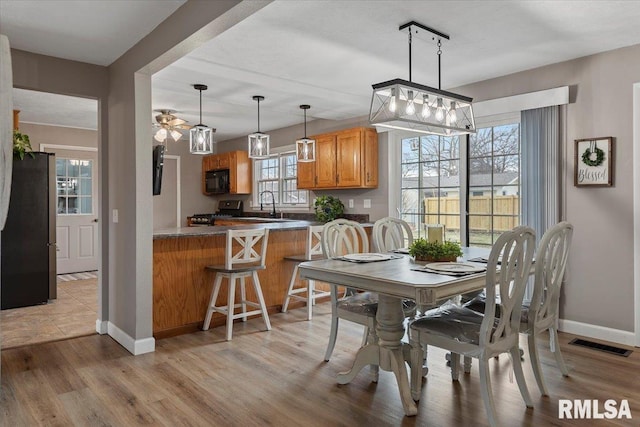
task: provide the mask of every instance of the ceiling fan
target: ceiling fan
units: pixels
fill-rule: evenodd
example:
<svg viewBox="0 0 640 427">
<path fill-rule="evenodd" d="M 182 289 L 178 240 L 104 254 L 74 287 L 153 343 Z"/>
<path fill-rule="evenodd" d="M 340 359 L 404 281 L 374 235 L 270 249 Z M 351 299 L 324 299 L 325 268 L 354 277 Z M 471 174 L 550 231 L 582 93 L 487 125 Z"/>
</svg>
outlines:
<svg viewBox="0 0 640 427">
<path fill-rule="evenodd" d="M 155 118 L 157 123 L 153 124 L 154 126 L 159 128 L 154 135 L 154 139 L 163 144 L 170 135 L 174 141 L 178 141 L 182 135 L 180 131 L 183 130 L 187 130 L 191 128 L 186 121 L 175 116 L 176 110 L 163 109 L 154 111 L 159 113 Z"/>
</svg>

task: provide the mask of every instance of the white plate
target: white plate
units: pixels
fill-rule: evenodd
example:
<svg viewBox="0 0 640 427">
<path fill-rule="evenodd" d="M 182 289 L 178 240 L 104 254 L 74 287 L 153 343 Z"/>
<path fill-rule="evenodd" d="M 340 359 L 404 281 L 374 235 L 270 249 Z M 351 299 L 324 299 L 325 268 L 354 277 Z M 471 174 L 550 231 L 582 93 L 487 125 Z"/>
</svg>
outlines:
<svg viewBox="0 0 640 427">
<path fill-rule="evenodd" d="M 341 257 L 346 260 L 360 262 L 368 262 L 383 261 L 387 260 L 392 259 L 392 255 L 377 253 L 359 253 L 355 254 L 348 254 Z"/>
<path fill-rule="evenodd" d="M 473 273 L 485 271 L 487 267 L 467 263 L 459 262 L 437 262 L 428 264 L 423 268 L 439 272 L 448 273 Z"/>
</svg>

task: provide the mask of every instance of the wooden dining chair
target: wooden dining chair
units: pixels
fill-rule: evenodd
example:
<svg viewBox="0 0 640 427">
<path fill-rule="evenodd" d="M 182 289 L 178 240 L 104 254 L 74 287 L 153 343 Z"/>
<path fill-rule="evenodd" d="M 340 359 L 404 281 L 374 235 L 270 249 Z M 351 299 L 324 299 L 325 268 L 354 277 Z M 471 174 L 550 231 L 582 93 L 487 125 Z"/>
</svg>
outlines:
<svg viewBox="0 0 640 427">
<path fill-rule="evenodd" d="M 225 242 L 225 265 L 210 265 L 205 268 L 216 273 L 214 284 L 202 330 L 208 330 L 214 311 L 226 315 L 226 341 L 232 340 L 233 320 L 239 318 L 246 322 L 248 316 L 261 314 L 267 330 L 271 330 L 271 326 L 257 271 L 265 269 L 266 255 L 269 231 L 268 229 L 242 230 L 230 230 L 226 231 Z M 216 305 L 223 278 L 228 279 L 227 305 L 223 306 Z M 247 277 L 251 278 L 257 301 L 249 301 L 246 296 L 245 281 Z M 240 303 L 235 303 L 236 283 L 240 279 Z M 247 312 L 247 305 L 257 309 Z M 235 313 L 236 308 L 242 309 L 239 313 Z"/>
<path fill-rule="evenodd" d="M 549 330 L 550 348 L 555 357 L 559 369 L 565 378 L 569 373 L 560 350 L 557 327 L 559 316 L 559 298 L 570 249 L 573 232 L 573 226 L 567 222 L 561 222 L 548 229 L 541 239 L 535 257 L 535 273 L 533 294 L 530 302 L 523 303 L 520 321 L 520 333 L 527 334 L 529 354 L 532 368 L 539 390 L 543 396 L 548 396 L 548 391 L 542 372 L 537 343 L 537 336 Z M 464 305 L 466 307 L 479 312 L 485 312 L 485 295 L 480 295 Z"/>
<path fill-rule="evenodd" d="M 378 252 L 388 252 L 399 249 L 408 248 L 413 242 L 413 233 L 408 223 L 401 219 L 390 217 L 386 217 L 379 220 L 374 223 L 372 235 L 374 248 Z"/>
<path fill-rule="evenodd" d="M 307 280 L 307 285 L 304 287 L 295 288 L 296 279 L 298 275 L 299 265 L 301 262 L 314 260 L 323 258 L 322 241 L 322 237 L 323 225 L 307 226 L 307 232 L 305 250 L 304 255 L 296 255 L 284 257 L 285 260 L 294 262 L 296 263 L 289 284 L 282 308 L 283 314 L 287 311 L 291 298 L 295 299 L 305 301 L 307 306 L 307 319 L 312 320 L 312 306 L 315 305 L 316 299 L 330 296 L 330 292 L 322 290 L 316 289 L 314 280 Z"/>
<path fill-rule="evenodd" d="M 331 284 L 331 303 L 332 307 L 331 326 L 329 341 L 325 355 L 325 361 L 329 361 L 335 346 L 338 328 L 338 319 L 340 318 L 360 324 L 365 327 L 362 345 L 377 341 L 375 316 L 377 311 L 378 297 L 376 293 L 368 292 L 359 293 L 348 289 L 343 298 L 338 298 L 337 285 Z M 369 253 L 369 241 L 364 229 L 359 223 L 344 219 L 337 219 L 324 225 L 322 235 L 322 247 L 325 257 L 332 258 L 355 253 Z M 377 381 L 377 369 L 373 371 L 374 381 Z"/>
<path fill-rule="evenodd" d="M 411 322 L 409 328 L 409 336 L 411 347 L 411 386 L 412 396 L 416 401 L 420 398 L 422 383 L 421 369 L 412 369 L 422 366 L 424 355 L 423 345 L 432 345 L 451 351 L 451 374 L 454 381 L 458 380 L 460 359 L 460 355 L 479 359 L 481 394 L 490 425 L 497 426 L 495 406 L 493 399 L 489 374 L 489 359 L 502 353 L 510 353 L 519 389 L 527 407 L 534 406 L 526 385 L 521 363 L 518 342 L 521 308 L 527 281 L 529 276 L 535 247 L 535 233 L 530 227 L 518 227 L 502 234 L 493 245 L 487 264 L 485 291 L 487 296 L 484 314 L 453 304 L 446 304 Z M 496 313 L 496 286 L 501 296 L 500 317 Z"/>
</svg>

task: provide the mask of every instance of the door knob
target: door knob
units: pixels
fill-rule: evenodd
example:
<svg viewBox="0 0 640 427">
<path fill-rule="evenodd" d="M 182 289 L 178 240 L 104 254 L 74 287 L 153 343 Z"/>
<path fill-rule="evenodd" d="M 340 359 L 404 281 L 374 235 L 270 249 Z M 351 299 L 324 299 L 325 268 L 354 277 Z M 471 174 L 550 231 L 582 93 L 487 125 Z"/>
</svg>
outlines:
<svg viewBox="0 0 640 427">
<path fill-rule="evenodd" d="M 94 219 L 93 220 L 94 223 L 98 223 L 98 218 L 96 218 Z"/>
</svg>

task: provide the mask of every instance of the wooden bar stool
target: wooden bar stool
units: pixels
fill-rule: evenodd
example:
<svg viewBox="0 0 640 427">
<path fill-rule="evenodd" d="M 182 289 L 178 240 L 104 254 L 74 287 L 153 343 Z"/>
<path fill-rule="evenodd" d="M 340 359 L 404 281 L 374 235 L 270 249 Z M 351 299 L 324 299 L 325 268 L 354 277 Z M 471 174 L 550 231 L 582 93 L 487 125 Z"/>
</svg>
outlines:
<svg viewBox="0 0 640 427">
<path fill-rule="evenodd" d="M 284 257 L 285 260 L 292 261 L 296 263 L 295 267 L 292 274 L 287 292 L 282 308 L 283 313 L 287 311 L 291 298 L 301 300 L 306 302 L 308 314 L 307 315 L 308 320 L 312 320 L 312 306 L 316 304 L 316 298 L 327 297 L 331 295 L 331 291 L 324 291 L 315 289 L 315 280 L 307 280 L 307 287 L 294 288 L 298 272 L 300 262 L 315 260 L 324 258 L 321 241 L 323 226 L 318 226 L 307 226 L 307 233 L 305 254 Z M 306 295 L 299 295 L 301 293 Z"/>
<path fill-rule="evenodd" d="M 260 284 L 257 271 L 265 269 L 266 254 L 268 239 L 268 229 L 257 229 L 255 230 L 228 230 L 226 234 L 225 261 L 224 266 L 216 265 L 205 266 L 205 269 L 216 272 L 213 289 L 203 326 L 203 330 L 208 330 L 214 312 L 218 312 L 226 315 L 226 341 L 232 340 L 233 320 L 239 318 L 246 322 L 248 316 L 261 314 L 265 323 L 267 330 L 272 330 Z M 216 306 L 216 301 L 224 278 L 228 279 L 228 289 L 227 306 Z M 258 302 L 248 301 L 246 297 L 245 281 L 246 277 L 251 277 Z M 240 279 L 241 303 L 235 303 L 236 279 Z M 247 305 L 257 309 L 247 312 Z M 235 308 L 241 308 L 241 312 L 235 315 Z"/>
</svg>

